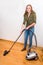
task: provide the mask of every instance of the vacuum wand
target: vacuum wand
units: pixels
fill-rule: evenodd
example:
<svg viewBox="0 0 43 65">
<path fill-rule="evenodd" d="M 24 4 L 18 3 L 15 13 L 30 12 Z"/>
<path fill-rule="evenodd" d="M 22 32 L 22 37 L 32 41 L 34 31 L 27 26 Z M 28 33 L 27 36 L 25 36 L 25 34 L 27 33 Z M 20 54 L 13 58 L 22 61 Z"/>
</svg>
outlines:
<svg viewBox="0 0 43 65">
<path fill-rule="evenodd" d="M 16 42 L 20 37 L 22 34 L 26 29 L 23 29 L 23 30 L 16 40 L 7 52 L 7 50 L 4 51 L 3 56 L 6 56 L 10 51 Z M 36 35 L 29 29 L 31 31 L 35 38 L 36 45 L 37 47 L 37 42 Z M 30 49 L 31 49 L 31 48 L 30 47 Z"/>
<path fill-rule="evenodd" d="M 20 37 L 25 30 L 24 28 L 23 30 L 16 40 L 8 51 L 6 50 L 4 51 L 3 56 L 6 56 L 10 51 L 16 42 Z"/>
</svg>

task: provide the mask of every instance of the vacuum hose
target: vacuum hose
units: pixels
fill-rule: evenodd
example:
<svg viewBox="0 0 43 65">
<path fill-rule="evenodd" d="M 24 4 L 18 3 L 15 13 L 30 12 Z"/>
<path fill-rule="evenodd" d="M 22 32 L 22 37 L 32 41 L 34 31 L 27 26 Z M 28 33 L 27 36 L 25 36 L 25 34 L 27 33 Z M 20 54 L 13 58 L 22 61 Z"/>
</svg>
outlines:
<svg viewBox="0 0 43 65">
<path fill-rule="evenodd" d="M 4 51 L 3 56 L 6 56 L 10 51 L 16 42 L 20 37 L 22 34 L 26 29 L 23 29 L 23 31 L 21 33 L 12 45 L 8 51 L 6 50 Z M 36 45 L 37 47 L 37 42 L 36 35 L 29 29 L 33 34 L 35 38 Z"/>
</svg>

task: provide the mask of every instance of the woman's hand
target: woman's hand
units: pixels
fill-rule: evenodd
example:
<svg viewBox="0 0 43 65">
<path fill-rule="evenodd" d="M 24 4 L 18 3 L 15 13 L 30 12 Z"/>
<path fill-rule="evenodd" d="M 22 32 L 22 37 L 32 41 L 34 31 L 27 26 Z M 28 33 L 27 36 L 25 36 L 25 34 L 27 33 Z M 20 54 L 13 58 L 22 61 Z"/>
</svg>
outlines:
<svg viewBox="0 0 43 65">
<path fill-rule="evenodd" d="M 25 28 L 25 25 L 22 25 L 20 33 L 21 32 L 22 34 L 22 32 Z"/>
</svg>

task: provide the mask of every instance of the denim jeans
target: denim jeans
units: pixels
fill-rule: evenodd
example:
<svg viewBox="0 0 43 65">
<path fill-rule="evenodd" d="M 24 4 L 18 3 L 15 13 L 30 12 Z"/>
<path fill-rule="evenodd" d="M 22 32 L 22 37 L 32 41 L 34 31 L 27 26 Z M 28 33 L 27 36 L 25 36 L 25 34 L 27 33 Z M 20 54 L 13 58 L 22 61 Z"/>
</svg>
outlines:
<svg viewBox="0 0 43 65">
<path fill-rule="evenodd" d="M 29 47 L 31 47 L 32 46 L 32 38 L 33 38 L 33 33 L 32 32 L 34 32 L 34 27 L 29 28 L 28 30 L 25 30 L 25 32 L 24 32 L 24 48 L 26 48 L 28 37 L 29 36 Z M 29 29 L 31 29 L 29 30 Z M 30 30 L 32 30 L 30 31 Z M 31 32 L 31 31 L 33 31 Z"/>
</svg>

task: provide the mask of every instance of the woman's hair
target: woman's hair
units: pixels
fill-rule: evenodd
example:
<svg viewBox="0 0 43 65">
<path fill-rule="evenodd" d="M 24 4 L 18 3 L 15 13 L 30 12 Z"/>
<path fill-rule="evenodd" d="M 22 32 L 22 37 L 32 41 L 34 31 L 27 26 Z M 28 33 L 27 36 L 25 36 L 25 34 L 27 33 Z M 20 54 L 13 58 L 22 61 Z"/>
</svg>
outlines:
<svg viewBox="0 0 43 65">
<path fill-rule="evenodd" d="M 26 9 L 24 14 L 25 15 L 23 16 L 28 15 L 27 8 L 29 5 L 31 8 L 31 13 L 33 10 L 32 9 L 32 5 L 28 4 L 26 7 Z"/>
</svg>

